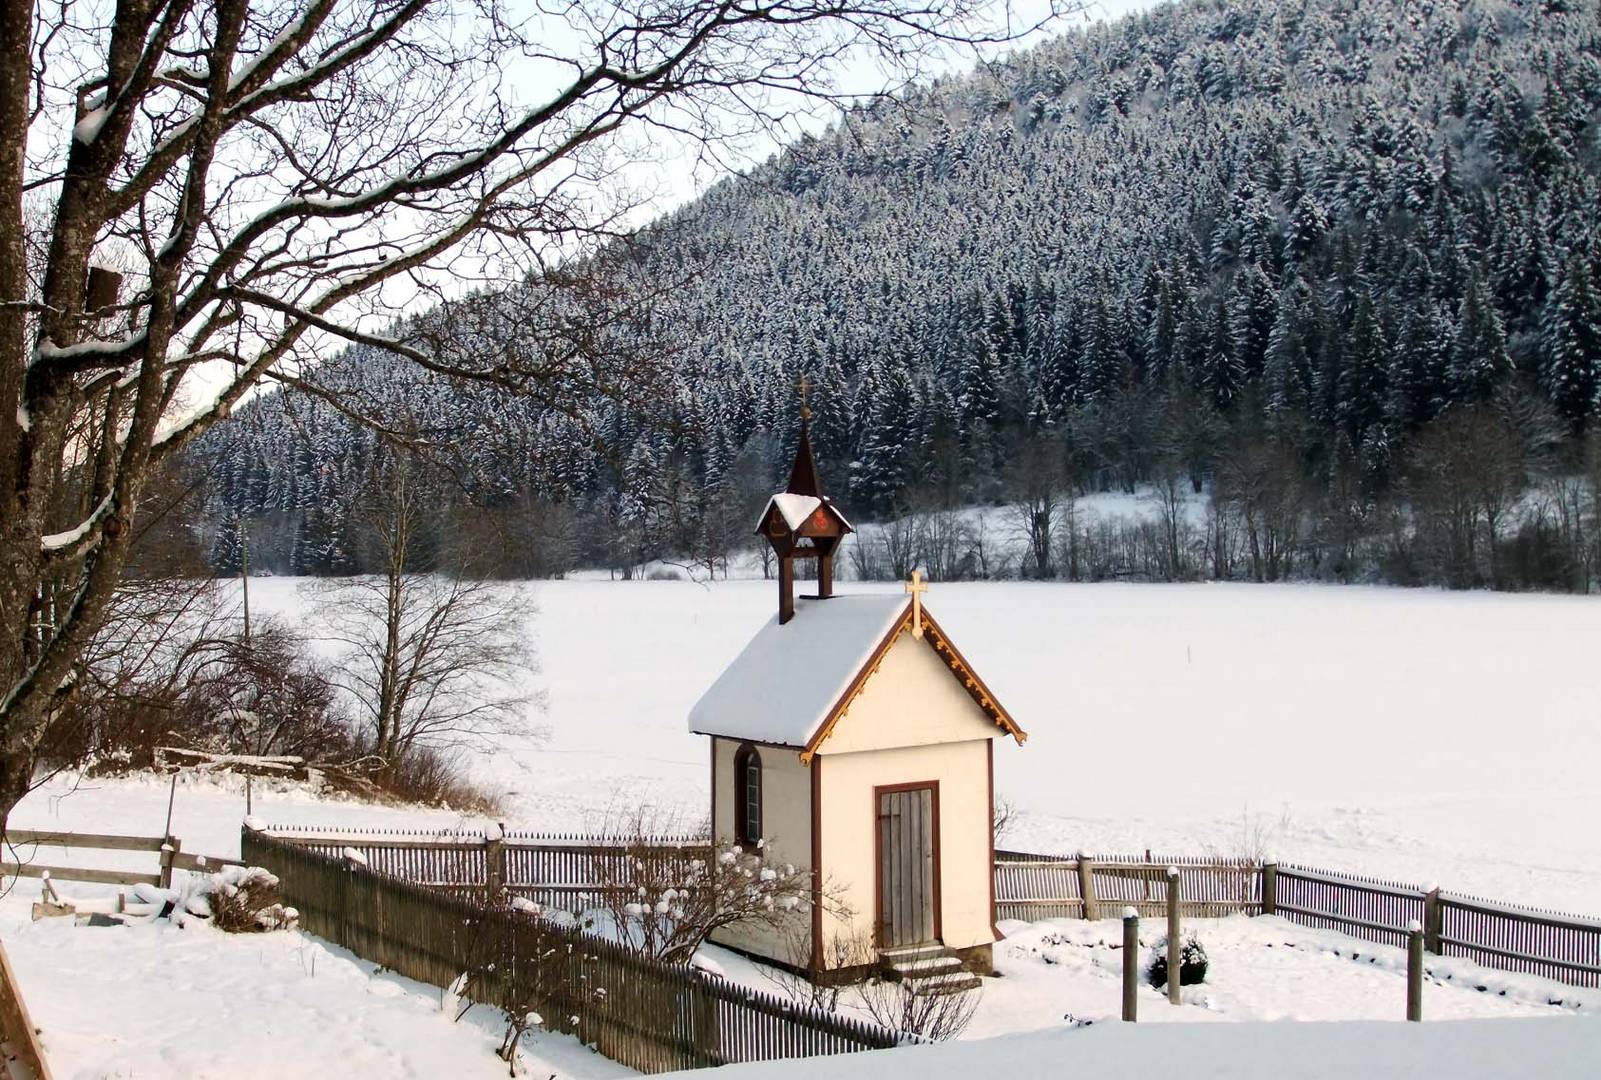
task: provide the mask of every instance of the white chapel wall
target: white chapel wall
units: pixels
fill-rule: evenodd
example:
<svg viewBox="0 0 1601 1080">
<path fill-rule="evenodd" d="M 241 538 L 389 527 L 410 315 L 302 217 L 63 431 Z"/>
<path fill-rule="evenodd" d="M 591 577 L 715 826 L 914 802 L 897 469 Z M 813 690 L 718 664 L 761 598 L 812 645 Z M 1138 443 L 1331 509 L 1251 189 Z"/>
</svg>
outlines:
<svg viewBox="0 0 1601 1080">
<path fill-rule="evenodd" d="M 852 753 L 820 753 L 813 763 L 821 766 L 821 854 L 831 890 L 853 910 L 850 922 L 831 920 L 825 923 L 825 958 L 834 954 L 828 942 L 841 935 L 861 934 L 870 940 L 876 924 L 875 836 L 877 808 L 874 787 L 936 780 L 939 785 L 941 932 L 945 945 L 959 949 L 993 944 L 990 901 L 991 855 L 992 851 L 987 739 L 962 742 Z"/>
<path fill-rule="evenodd" d="M 798 750 L 768 746 L 756 746 L 763 765 L 763 830 L 771 860 L 809 870 L 811 859 L 811 773 L 800 763 Z M 719 737 L 713 739 L 717 788 L 713 833 L 720 848 L 733 841 L 735 829 L 735 800 L 741 796 L 735 780 L 734 758 L 742 742 Z M 735 927 L 716 933 L 714 942 L 788 963 L 807 964 L 809 957 L 790 957 L 793 945 L 768 927 Z"/>
<path fill-rule="evenodd" d="M 828 753 L 841 753 L 998 737 L 1004 733 L 978 706 L 932 646 L 931 639 L 918 640 L 908 631 L 901 633 L 886 654 L 878 671 L 872 675 L 820 749 Z"/>
</svg>

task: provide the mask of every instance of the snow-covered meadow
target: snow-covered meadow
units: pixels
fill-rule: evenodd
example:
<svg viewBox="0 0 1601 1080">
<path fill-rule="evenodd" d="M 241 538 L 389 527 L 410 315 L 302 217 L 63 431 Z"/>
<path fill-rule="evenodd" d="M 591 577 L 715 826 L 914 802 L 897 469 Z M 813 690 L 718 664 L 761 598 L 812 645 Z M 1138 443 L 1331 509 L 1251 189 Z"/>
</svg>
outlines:
<svg viewBox="0 0 1601 1080">
<path fill-rule="evenodd" d="M 1031 737 L 1025 746 L 997 750 L 997 790 L 1019 810 L 1006 844 L 1052 851 L 1272 852 L 1280 857 L 1582 912 L 1601 912 L 1601 789 L 1593 775 L 1601 750 L 1601 605 L 1595 599 L 1303 586 L 937 584 L 927 602 Z M 450 1025 L 431 990 L 390 976 L 300 932 L 233 939 L 208 928 L 97 930 L 25 922 L 29 883 L 2 904 L 6 939 L 33 1009 L 75 1074 L 100 1076 L 118 1060 L 152 1075 L 185 1074 L 223 1062 L 247 1075 L 252 1057 L 229 1050 L 234 1030 L 261 1044 L 299 1031 L 294 1075 L 323 1071 L 350 1056 L 393 1075 L 489 1075 L 495 1031 L 487 1018 Z M 692 826 L 707 806 L 706 746 L 683 723 L 690 705 L 774 609 L 774 584 L 580 581 L 523 584 L 538 608 L 528 625 L 542 664 L 531 686 L 545 701 L 499 742 L 466 757 L 474 776 L 501 799 L 506 822 L 552 830 L 588 829 L 648 802 Z M 1403 982 L 1397 951 L 1266 920 L 1233 919 L 1205 927 L 1216 974 L 1172 1012 L 1153 990 L 1142 1008 L 1144 1020 L 1362 1020 L 1400 1016 Z M 1106 1020 L 1117 1010 L 1116 953 L 1101 942 L 1110 923 L 1009 924 L 971 1037 L 1062 1027 L 1066 1017 Z M 162 830 L 170 787 L 164 778 L 92 780 L 59 777 L 29 797 L 13 819 L 20 826 L 148 834 Z M 1543 989 L 1549 984 L 1435 960 L 1467 974 L 1429 986 L 1425 1009 L 1432 1020 L 1594 1012 L 1594 992 Z M 385 827 L 459 824 L 452 811 L 373 806 L 257 783 L 254 813 L 274 823 Z M 171 826 L 188 851 L 234 854 L 244 804 L 242 781 L 189 780 L 178 785 Z M 531 1064 L 565 1076 L 617 1075 L 617 1067 L 558 1037 L 539 1036 Z M 296 580 L 255 580 L 252 606 L 308 626 Z M 1106 1033 L 1065 1032 L 1133 1067 L 1149 1042 Z M 85 994 L 112 1010 L 130 992 L 126 1023 L 80 1022 Z M 92 853 L 93 865 L 153 869 L 153 855 Z M 719 958 L 733 977 L 763 985 L 760 975 L 732 955 Z"/>
<path fill-rule="evenodd" d="M 1030 737 L 1027 745 L 997 747 L 997 791 L 1019 810 L 1005 844 L 1044 851 L 1270 852 L 1281 859 L 1406 880 L 1579 913 L 1601 913 L 1601 790 L 1593 766 L 1601 757 L 1601 601 L 1594 598 L 1320 586 L 936 584 L 926 600 Z M 467 754 L 472 773 L 501 799 L 507 822 L 550 830 L 582 829 L 650 801 L 694 825 L 707 807 L 707 746 L 684 727 L 690 705 L 776 607 L 773 582 L 583 581 L 525 583 L 537 609 L 528 626 L 542 666 L 533 683 L 546 702 L 493 747 Z M 27 799 L 17 825 L 159 833 L 166 812 L 167 784 L 156 781 L 57 781 Z M 321 802 L 301 793 L 258 790 L 256 813 L 275 824 L 449 824 L 451 813 Z M 235 851 L 243 788 L 199 785 L 179 791 L 173 825 L 189 850 Z M 252 607 L 305 623 L 297 580 L 254 580 Z M 898 588 L 846 582 L 845 591 Z"/>
</svg>

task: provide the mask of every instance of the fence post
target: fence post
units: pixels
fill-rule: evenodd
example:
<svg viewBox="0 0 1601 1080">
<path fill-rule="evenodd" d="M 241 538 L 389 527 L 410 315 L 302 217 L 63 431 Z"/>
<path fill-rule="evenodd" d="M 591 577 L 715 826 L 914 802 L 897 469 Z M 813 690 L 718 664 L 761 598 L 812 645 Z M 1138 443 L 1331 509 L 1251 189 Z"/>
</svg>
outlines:
<svg viewBox="0 0 1601 1080">
<path fill-rule="evenodd" d="M 181 849 L 181 840 L 168 834 L 164 839 L 160 854 L 160 869 L 159 884 L 162 889 L 171 889 L 175 857 Z"/>
<path fill-rule="evenodd" d="M 1137 999 L 1139 975 L 1138 910 L 1132 906 L 1123 908 L 1123 942 L 1122 1021 L 1127 1022 L 1137 1022 Z"/>
<path fill-rule="evenodd" d="M 1265 862 L 1261 868 L 1262 881 L 1261 896 L 1261 914 L 1266 915 L 1275 915 L 1277 911 L 1277 886 L 1278 866 L 1277 862 Z"/>
<path fill-rule="evenodd" d="M 1410 1022 L 1420 1022 L 1422 1018 L 1423 962 L 1424 946 L 1424 932 L 1418 920 L 1410 920 L 1407 930 L 1407 992 L 1406 1019 Z"/>
<path fill-rule="evenodd" d="M 1093 874 L 1094 860 L 1088 855 L 1081 852 L 1077 858 L 1077 867 L 1081 894 L 1083 919 L 1092 921 L 1098 919 L 1099 913 L 1094 889 Z"/>
<path fill-rule="evenodd" d="M 1168 997 L 1171 1004 L 1177 1005 L 1181 1003 L 1180 986 L 1180 972 L 1182 964 L 1182 952 L 1180 910 L 1180 881 L 1178 868 L 1169 866 L 1167 870 L 1167 967 Z"/>
<path fill-rule="evenodd" d="M 1438 955 L 1443 953 L 1442 939 L 1443 935 L 1443 907 L 1438 886 L 1430 884 L 1426 888 L 1424 894 L 1424 916 L 1422 925 L 1424 946 L 1428 952 Z"/>
<path fill-rule="evenodd" d="M 500 895 L 504 882 L 504 872 L 503 825 L 493 833 L 486 833 L 484 854 L 485 862 L 485 879 L 488 892 L 488 902 L 494 903 Z"/>
</svg>

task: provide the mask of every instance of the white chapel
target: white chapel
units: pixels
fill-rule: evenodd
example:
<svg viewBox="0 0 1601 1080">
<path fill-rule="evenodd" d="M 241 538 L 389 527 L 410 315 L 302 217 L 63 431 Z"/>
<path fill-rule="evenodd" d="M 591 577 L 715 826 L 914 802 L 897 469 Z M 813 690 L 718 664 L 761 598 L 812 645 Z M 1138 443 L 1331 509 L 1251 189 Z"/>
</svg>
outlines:
<svg viewBox="0 0 1601 1080">
<path fill-rule="evenodd" d="M 897 594 L 834 595 L 833 558 L 852 526 L 821 488 L 803 406 L 800 438 L 788 484 L 769 501 L 757 528 L 778 555 L 778 610 L 690 710 L 689 728 L 711 738 L 711 821 L 717 844 L 764 845 L 773 858 L 813 871 L 809 956 L 796 956 L 795 936 L 746 928 L 713 939 L 759 957 L 824 976 L 832 968 L 860 963 L 864 942 L 872 962 L 913 956 L 921 964 L 961 961 L 969 970 L 988 971 L 994 940 L 993 760 L 996 740 L 1009 736 L 1021 745 L 1027 735 L 995 697 L 927 607 L 919 573 Z M 815 561 L 816 595 L 796 597 L 795 563 Z"/>
</svg>

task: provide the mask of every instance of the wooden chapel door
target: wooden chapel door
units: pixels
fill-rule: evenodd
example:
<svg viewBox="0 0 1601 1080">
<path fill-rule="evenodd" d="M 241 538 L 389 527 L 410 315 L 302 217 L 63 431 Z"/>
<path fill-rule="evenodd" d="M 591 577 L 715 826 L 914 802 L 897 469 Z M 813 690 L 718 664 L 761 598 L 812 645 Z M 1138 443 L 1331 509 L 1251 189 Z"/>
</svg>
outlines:
<svg viewBox="0 0 1601 1080">
<path fill-rule="evenodd" d="M 892 948 L 935 941 L 937 937 L 937 796 L 934 784 L 896 786 L 877 789 L 878 927 L 880 948 Z"/>
</svg>

